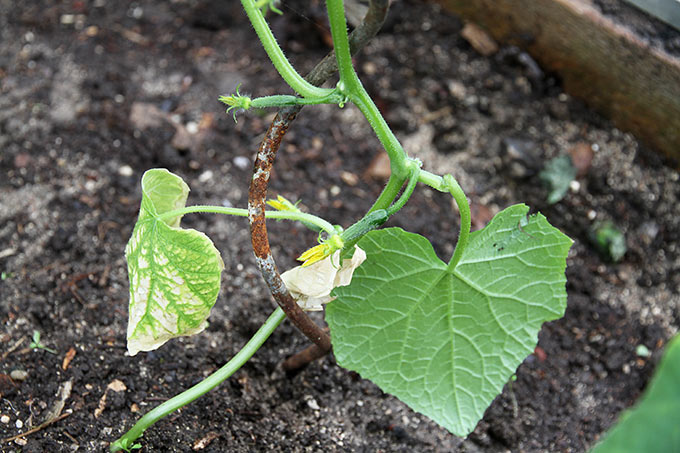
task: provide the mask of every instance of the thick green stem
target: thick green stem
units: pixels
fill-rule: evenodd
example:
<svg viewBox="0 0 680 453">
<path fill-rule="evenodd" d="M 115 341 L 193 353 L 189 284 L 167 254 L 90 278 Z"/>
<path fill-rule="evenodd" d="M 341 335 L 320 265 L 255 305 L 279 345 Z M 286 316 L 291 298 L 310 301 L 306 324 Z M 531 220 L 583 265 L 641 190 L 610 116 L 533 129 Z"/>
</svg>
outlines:
<svg viewBox="0 0 680 453">
<path fill-rule="evenodd" d="M 396 175 L 392 172 L 386 185 L 378 198 L 369 210 L 369 213 L 379 209 L 387 209 L 393 201 L 398 195 L 401 188 L 406 179 L 406 178 Z"/>
<path fill-rule="evenodd" d="M 277 308 L 255 334 L 237 354 L 221 368 L 196 385 L 156 407 L 141 418 L 133 427 L 117 440 L 110 445 L 110 451 L 114 452 L 131 449 L 136 439 L 140 437 L 146 429 L 162 418 L 200 397 L 220 384 L 240 368 L 261 346 L 286 316 L 281 308 Z"/>
<path fill-rule="evenodd" d="M 359 109 L 366 118 L 389 156 L 392 170 L 401 181 L 400 188 L 405 179 L 407 171 L 407 156 L 398 140 L 387 124 L 373 101 L 364 88 L 353 67 L 350 53 L 346 22 L 344 14 L 343 0 L 326 0 L 329 19 L 340 76 L 338 87 Z M 393 197 L 388 204 L 394 199 Z"/>
<path fill-rule="evenodd" d="M 254 0 L 241 0 L 242 5 L 262 44 L 266 52 L 279 73 L 292 89 L 305 98 L 321 98 L 329 95 L 334 90 L 317 87 L 307 82 L 293 67 L 283 53 L 257 5 Z"/>
<path fill-rule="evenodd" d="M 212 213 L 230 215 L 244 217 L 248 217 L 248 210 L 243 208 L 235 208 L 205 205 L 195 205 L 166 212 L 156 217 L 157 220 L 161 220 L 191 213 Z M 266 218 L 298 221 L 314 225 L 332 235 L 336 233 L 335 227 L 327 221 L 319 217 L 306 213 L 291 211 L 265 211 Z"/>
</svg>

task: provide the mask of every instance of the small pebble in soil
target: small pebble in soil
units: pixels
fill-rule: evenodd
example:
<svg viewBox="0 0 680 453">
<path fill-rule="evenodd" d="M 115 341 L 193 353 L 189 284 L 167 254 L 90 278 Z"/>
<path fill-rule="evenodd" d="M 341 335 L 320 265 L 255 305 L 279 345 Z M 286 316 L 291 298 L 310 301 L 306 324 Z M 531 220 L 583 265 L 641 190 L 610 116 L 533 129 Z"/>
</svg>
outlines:
<svg viewBox="0 0 680 453">
<path fill-rule="evenodd" d="M 643 344 L 639 344 L 636 348 L 636 355 L 640 357 L 644 357 L 647 358 L 651 356 L 651 353 L 647 347 Z"/>
<path fill-rule="evenodd" d="M 10 420 L 10 417 L 7 415 L 4 415 L 0 416 L 0 422 L 4 424 L 8 424 Z"/>
<path fill-rule="evenodd" d="M 123 165 L 118 169 L 118 173 L 120 176 L 129 177 L 133 175 L 133 169 L 128 165 Z"/>
<path fill-rule="evenodd" d="M 200 183 L 205 183 L 209 181 L 213 178 L 213 173 L 211 170 L 207 170 L 201 174 L 198 179 Z"/>
<path fill-rule="evenodd" d="M 308 401 L 307 399 L 307 404 L 309 408 L 316 411 L 316 410 L 320 410 L 320 407 L 315 399 L 311 397 L 309 397 Z"/>
<path fill-rule="evenodd" d="M 503 159 L 505 168 L 507 168 L 511 177 L 519 179 L 529 177 L 537 173 L 540 160 L 537 152 L 538 148 L 536 143 L 530 140 L 508 137 L 503 140 L 504 149 L 503 150 Z"/>
<path fill-rule="evenodd" d="M 199 132 L 199 128 L 198 123 L 194 122 L 195 121 L 191 121 L 186 124 L 186 130 L 191 134 L 195 134 Z"/>
<path fill-rule="evenodd" d="M 28 375 L 28 372 L 24 370 L 15 369 L 10 372 L 10 378 L 15 381 L 21 382 L 27 379 Z"/>
<path fill-rule="evenodd" d="M 15 427 L 18 429 L 24 428 L 23 427 L 23 422 L 19 419 L 17 419 L 15 423 Z"/>
<path fill-rule="evenodd" d="M 233 160 L 234 165 L 238 168 L 242 170 L 246 170 L 249 167 L 250 163 L 249 159 L 243 156 L 236 156 Z"/>
<path fill-rule="evenodd" d="M 581 186 L 579 182 L 575 180 L 574 180 L 569 183 L 569 190 L 570 188 L 571 192 L 576 193 L 580 190 L 580 186 Z"/>
</svg>

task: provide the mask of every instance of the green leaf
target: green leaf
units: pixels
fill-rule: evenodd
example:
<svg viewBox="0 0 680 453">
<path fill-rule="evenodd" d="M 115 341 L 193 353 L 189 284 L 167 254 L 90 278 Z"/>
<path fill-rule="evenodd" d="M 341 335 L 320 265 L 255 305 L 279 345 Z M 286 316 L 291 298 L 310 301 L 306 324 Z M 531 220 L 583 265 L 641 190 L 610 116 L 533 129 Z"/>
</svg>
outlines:
<svg viewBox="0 0 680 453">
<path fill-rule="evenodd" d="M 680 334 L 676 336 L 668 345 L 663 358 L 646 392 L 639 403 L 634 409 L 624 412 L 619 421 L 608 433 L 602 442 L 593 449 L 590 453 L 628 453 L 651 452 L 680 452 Z"/>
<path fill-rule="evenodd" d="M 534 350 L 541 323 L 562 317 L 566 304 L 565 278 L 566 256 L 572 241 L 548 223 L 541 214 L 527 218 L 528 206 L 516 205 L 501 212 L 482 230 L 471 234 L 469 243 L 456 266 L 451 268 L 437 257 L 429 240 L 394 227 L 369 233 L 357 244 L 367 252 L 367 260 L 357 270 L 349 286 L 336 288 L 333 293 L 338 298 L 329 304 L 326 318 L 331 330 L 334 352 L 339 364 L 360 374 L 457 435 L 463 436 L 472 431 L 488 406 L 524 359 Z"/>
<path fill-rule="evenodd" d="M 543 170 L 540 172 L 539 177 L 543 183 L 550 191 L 547 198 L 548 204 L 553 204 L 563 199 L 567 192 L 571 183 L 577 175 L 577 171 L 569 155 L 562 155 L 547 162 Z"/>
<path fill-rule="evenodd" d="M 129 318 L 127 337 L 129 354 L 134 355 L 139 351 L 155 350 L 171 338 L 199 333 L 208 325 L 206 320 L 219 292 L 221 275 L 224 265 L 217 249 L 206 235 L 195 230 L 180 228 L 181 215 L 163 216 L 171 211 L 185 207 L 189 189 L 181 178 L 163 169 L 151 169 L 142 176 L 142 199 L 139 217 L 126 248 L 130 288 Z"/>
<path fill-rule="evenodd" d="M 612 262 L 617 262 L 621 260 L 627 251 L 626 239 L 623 233 L 610 221 L 606 221 L 595 224 L 590 230 L 588 234 L 589 238 L 601 256 L 605 259 Z"/>
</svg>

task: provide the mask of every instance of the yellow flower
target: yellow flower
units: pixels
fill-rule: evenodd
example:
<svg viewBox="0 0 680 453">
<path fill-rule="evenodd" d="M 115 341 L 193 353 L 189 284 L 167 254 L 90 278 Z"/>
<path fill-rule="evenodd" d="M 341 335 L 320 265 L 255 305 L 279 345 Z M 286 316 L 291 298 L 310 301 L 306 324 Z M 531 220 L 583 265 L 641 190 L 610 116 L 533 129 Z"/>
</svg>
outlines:
<svg viewBox="0 0 680 453">
<path fill-rule="evenodd" d="M 296 259 L 299 261 L 303 261 L 302 267 L 306 267 L 319 261 L 327 257 L 344 246 L 344 242 L 338 234 L 335 234 L 325 241 L 307 250 Z"/>
<path fill-rule="evenodd" d="M 266 203 L 275 209 L 281 211 L 287 211 L 300 212 L 296 205 L 292 203 L 281 195 L 277 195 L 277 200 L 268 200 Z"/>
<path fill-rule="evenodd" d="M 283 273 L 281 277 L 292 295 L 303 310 L 312 311 L 322 310 L 323 305 L 334 299 L 330 294 L 334 287 L 349 285 L 354 272 L 366 258 L 365 252 L 356 245 L 352 259 L 344 259 L 341 263 L 339 250 L 308 267 L 304 265 L 298 266 Z"/>
<path fill-rule="evenodd" d="M 219 101 L 229 106 L 226 111 L 228 113 L 233 110 L 233 118 L 236 123 L 236 113 L 240 111 L 244 111 L 250 109 L 252 103 L 252 99 L 248 96 L 239 94 L 239 90 L 240 84 L 236 87 L 236 92 L 237 93 L 225 96 L 223 95 L 219 97 Z"/>
<path fill-rule="evenodd" d="M 322 243 L 309 249 L 302 254 L 296 259 L 299 261 L 303 261 L 302 267 L 306 267 L 321 260 L 330 255 L 330 245 L 326 243 Z"/>
</svg>

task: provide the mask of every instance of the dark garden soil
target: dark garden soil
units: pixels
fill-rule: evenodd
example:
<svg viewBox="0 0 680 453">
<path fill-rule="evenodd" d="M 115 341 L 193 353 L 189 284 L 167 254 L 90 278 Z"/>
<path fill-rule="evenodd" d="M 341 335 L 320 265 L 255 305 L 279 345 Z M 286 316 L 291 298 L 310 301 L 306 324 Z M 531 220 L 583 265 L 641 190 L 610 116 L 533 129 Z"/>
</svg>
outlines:
<svg viewBox="0 0 680 453">
<path fill-rule="evenodd" d="M 180 174 L 193 187 L 188 203 L 245 206 L 253 152 L 274 113 L 241 115 L 236 125 L 216 99 L 242 83 L 241 91 L 264 95 L 289 92 L 274 71 L 236 1 L 181 0 L 170 2 L 40 1 L 18 2 L 0 0 L 0 367 L 0 438 L 5 439 L 39 425 L 55 411 L 68 416 L 26 437 L 0 444 L 2 452 L 102 451 L 145 412 L 217 369 L 243 345 L 274 308 L 254 263 L 245 219 L 202 215 L 187 215 L 184 225 L 208 232 L 226 260 L 223 287 L 206 333 L 170 342 L 155 352 L 126 357 L 127 279 L 123 250 L 137 216 L 142 172 L 160 166 Z M 499 209 L 524 201 L 575 240 L 568 262 L 568 307 L 565 317 L 542 328 L 538 350 L 519 367 L 516 381 L 498 397 L 469 438 L 459 439 L 355 374 L 339 368 L 330 355 L 289 377 L 280 369 L 281 361 L 308 343 L 288 322 L 283 324 L 248 363 L 221 387 L 151 428 L 143 437 L 144 452 L 346 451 L 581 452 L 588 449 L 645 388 L 666 342 L 680 326 L 680 186 L 674 167 L 561 91 L 559 79 L 543 72 L 518 50 L 503 48 L 492 57 L 479 56 L 459 34 L 462 23 L 433 6 L 413 1 L 395 2 L 384 30 L 355 61 L 361 77 L 409 152 L 436 173 L 452 172 L 470 197 L 476 228 L 481 228 Z M 301 201 L 307 210 L 346 226 L 363 214 L 385 182 L 379 144 L 355 108 L 326 106 L 303 110 L 281 148 L 270 191 Z M 284 16 L 272 18 L 272 27 L 299 70 L 308 71 L 327 51 L 328 31 L 322 20 L 323 2 L 283 2 Z M 423 187 L 389 224 L 427 235 L 442 258 L 452 254 L 459 218 L 449 198 Z M 537 173 L 548 159 L 569 152 L 578 157 L 581 173 L 564 200 L 549 206 Z M 316 240 L 314 235 L 291 223 L 271 223 L 273 251 L 283 269 Z M 625 235 L 629 251 L 618 264 L 607 263 L 587 240 L 592 225 L 610 219 Z M 33 329 L 56 354 L 28 348 Z M 649 358 L 635 354 L 640 344 L 652 351 Z"/>
</svg>

